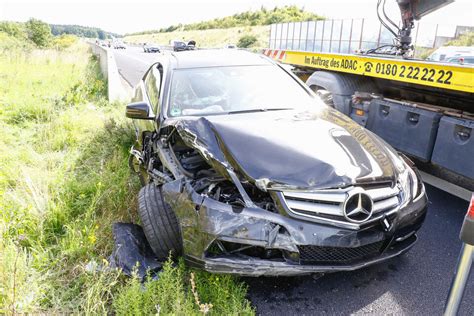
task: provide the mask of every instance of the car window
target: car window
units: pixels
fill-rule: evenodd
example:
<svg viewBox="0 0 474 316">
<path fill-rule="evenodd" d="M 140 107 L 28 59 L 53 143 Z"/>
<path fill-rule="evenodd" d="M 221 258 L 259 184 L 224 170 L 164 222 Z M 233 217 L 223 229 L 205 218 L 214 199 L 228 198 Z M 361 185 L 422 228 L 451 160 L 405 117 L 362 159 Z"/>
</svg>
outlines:
<svg viewBox="0 0 474 316">
<path fill-rule="evenodd" d="M 179 69 L 174 72 L 171 85 L 168 114 L 170 116 L 195 115 L 207 115 L 256 110 L 290 109 L 314 106 L 315 100 L 301 85 L 282 69 L 274 65 L 263 65 L 261 66 L 238 66 L 183 69 Z"/>
<path fill-rule="evenodd" d="M 464 58 L 464 63 L 467 64 L 474 64 L 474 57 L 468 57 Z"/>
<path fill-rule="evenodd" d="M 135 96 L 134 94 L 133 102 L 139 102 L 143 101 L 143 95 L 142 90 L 139 86 L 135 91 Z"/>
<path fill-rule="evenodd" d="M 161 76 L 160 71 L 156 68 L 158 67 L 153 67 L 148 73 L 145 79 L 145 85 L 147 94 L 150 102 L 152 106 L 155 111 L 158 106 L 159 100 L 159 91 L 161 80 Z"/>
</svg>

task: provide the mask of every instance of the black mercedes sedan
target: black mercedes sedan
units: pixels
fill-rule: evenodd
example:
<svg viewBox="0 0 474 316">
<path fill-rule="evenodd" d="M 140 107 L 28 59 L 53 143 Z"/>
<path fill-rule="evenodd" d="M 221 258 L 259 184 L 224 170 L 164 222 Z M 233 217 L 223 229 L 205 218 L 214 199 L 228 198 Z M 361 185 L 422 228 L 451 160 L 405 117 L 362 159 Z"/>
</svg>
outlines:
<svg viewBox="0 0 474 316">
<path fill-rule="evenodd" d="M 427 199 L 423 184 L 413 163 L 376 136 L 336 110 L 327 106 L 301 81 L 289 71 L 262 55 L 239 50 L 200 50 L 165 54 L 150 68 L 136 88 L 134 101 L 126 107 L 126 116 L 133 119 L 136 130 L 136 144 L 131 148 L 130 166 L 139 176 L 143 185 L 139 195 L 139 213 L 145 234 L 158 259 L 182 255 L 188 264 L 212 272 L 254 276 L 267 275 L 293 275 L 358 269 L 403 254 L 415 244 L 417 231 L 423 223 L 427 207 Z"/>
</svg>

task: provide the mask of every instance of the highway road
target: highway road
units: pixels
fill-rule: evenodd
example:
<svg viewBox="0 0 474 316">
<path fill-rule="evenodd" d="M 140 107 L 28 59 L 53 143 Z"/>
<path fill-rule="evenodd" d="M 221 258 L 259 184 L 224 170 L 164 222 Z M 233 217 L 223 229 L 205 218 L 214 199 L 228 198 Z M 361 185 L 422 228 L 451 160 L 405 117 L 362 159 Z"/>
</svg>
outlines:
<svg viewBox="0 0 474 316">
<path fill-rule="evenodd" d="M 114 50 L 114 53 L 119 72 L 125 80 L 129 83 L 131 87 L 135 87 L 140 80 L 148 69 L 155 61 L 158 55 L 157 53 L 145 53 L 142 48 L 138 47 L 129 47 L 125 50 Z"/>
<path fill-rule="evenodd" d="M 419 233 L 419 241 L 410 252 L 402 256 L 380 264 L 353 272 L 345 272 L 329 274 L 319 277 L 281 277 L 243 278 L 249 287 L 249 298 L 259 314 L 266 315 L 280 314 L 284 315 L 295 314 L 301 315 L 324 314 L 359 314 L 432 315 L 441 315 L 451 282 L 461 244 L 458 238 L 460 228 L 469 203 L 428 185 L 427 190 L 430 201 L 426 222 Z M 120 72 L 131 85 L 135 85 L 154 61 L 157 55 L 144 53 L 138 48 L 128 48 L 127 50 L 115 51 L 116 59 Z M 459 315 L 474 315 L 474 275 L 471 275 Z"/>
</svg>

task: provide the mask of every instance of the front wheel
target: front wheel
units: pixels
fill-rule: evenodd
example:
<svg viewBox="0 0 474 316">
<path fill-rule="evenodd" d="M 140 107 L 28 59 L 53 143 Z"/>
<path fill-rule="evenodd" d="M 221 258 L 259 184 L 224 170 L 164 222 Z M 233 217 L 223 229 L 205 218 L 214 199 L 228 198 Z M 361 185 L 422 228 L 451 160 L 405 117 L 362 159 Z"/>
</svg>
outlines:
<svg viewBox="0 0 474 316">
<path fill-rule="evenodd" d="M 138 212 L 143 225 L 143 230 L 148 241 L 158 260 L 163 261 L 167 259 L 170 253 L 174 256 L 182 254 L 182 240 L 180 228 L 177 217 L 171 208 L 164 200 L 162 189 L 153 183 L 149 183 L 139 191 L 139 203 Z"/>
</svg>

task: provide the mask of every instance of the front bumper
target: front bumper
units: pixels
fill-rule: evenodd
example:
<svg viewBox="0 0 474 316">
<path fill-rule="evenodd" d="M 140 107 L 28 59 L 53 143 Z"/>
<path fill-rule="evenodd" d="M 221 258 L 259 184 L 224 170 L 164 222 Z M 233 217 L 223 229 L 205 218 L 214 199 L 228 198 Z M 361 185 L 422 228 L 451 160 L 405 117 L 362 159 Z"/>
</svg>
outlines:
<svg viewBox="0 0 474 316">
<path fill-rule="evenodd" d="M 226 273 L 250 276 L 274 276 L 283 275 L 288 276 L 324 272 L 346 271 L 358 269 L 390 259 L 410 249 L 416 241 L 416 232 L 421 226 L 425 218 L 427 207 L 427 198 L 424 194 L 398 211 L 389 220 L 390 224 L 389 228 L 378 222 L 357 230 L 297 219 L 258 208 L 237 208 L 197 194 L 189 184 L 178 180 L 162 185 L 166 202 L 170 204 L 179 219 L 183 241 L 185 259 L 189 265 L 214 273 Z M 262 250 L 282 253 L 280 257 L 268 257 L 238 252 L 213 253 L 209 251 L 216 241 L 241 245 L 242 249 L 251 246 Z M 302 257 L 304 247 L 313 247 L 317 249 L 329 249 L 330 259 L 312 261 Z M 340 256 L 331 252 L 341 250 L 350 253 L 354 250 L 367 248 L 374 244 L 381 245 L 378 251 L 342 260 L 337 260 Z"/>
<path fill-rule="evenodd" d="M 283 261 L 277 262 L 269 260 L 265 260 L 252 258 L 246 259 L 239 257 L 228 257 L 199 259 L 189 256 L 185 257 L 187 262 L 192 266 L 214 273 L 220 273 L 233 274 L 245 276 L 293 276 L 317 273 L 325 273 L 341 271 L 352 271 L 385 261 L 402 254 L 410 249 L 415 243 L 417 239 L 415 235 L 411 235 L 410 239 L 405 242 L 388 247 L 380 256 L 370 259 L 364 260 L 350 264 L 342 265 L 333 265 L 329 264 L 321 265 L 304 265 L 291 263 Z"/>
</svg>

